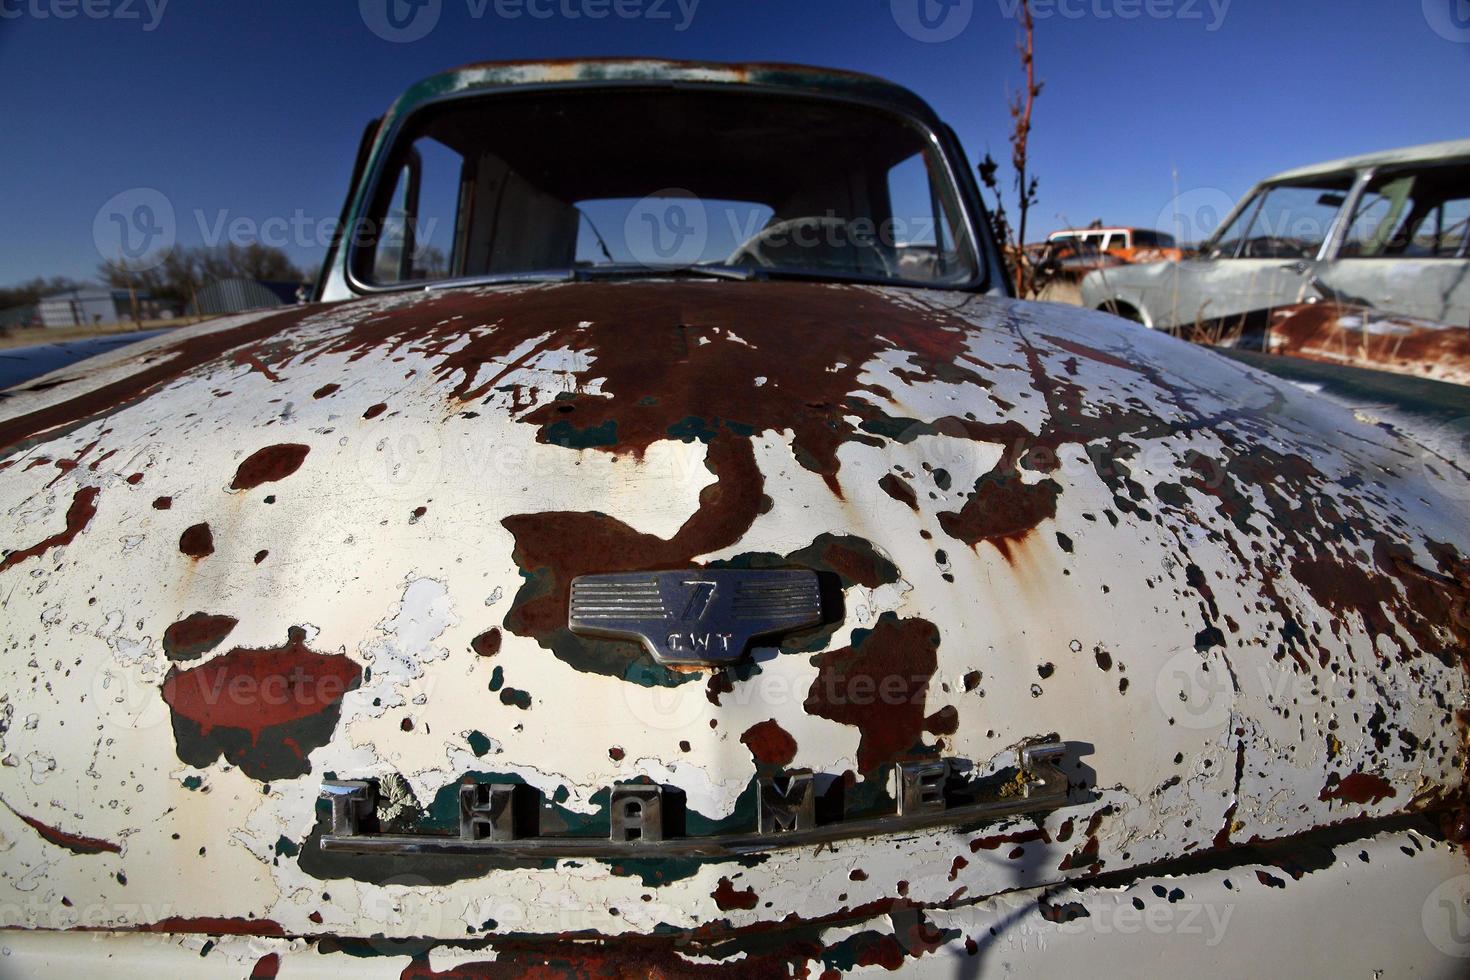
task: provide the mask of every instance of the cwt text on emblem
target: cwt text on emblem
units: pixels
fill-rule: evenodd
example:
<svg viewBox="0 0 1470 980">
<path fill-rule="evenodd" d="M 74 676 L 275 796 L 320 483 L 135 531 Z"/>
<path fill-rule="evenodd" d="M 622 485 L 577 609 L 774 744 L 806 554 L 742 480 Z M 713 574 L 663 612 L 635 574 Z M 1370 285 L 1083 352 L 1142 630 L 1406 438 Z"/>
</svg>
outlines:
<svg viewBox="0 0 1470 980">
<path fill-rule="evenodd" d="M 819 581 L 815 572 L 800 570 L 708 569 L 659 572 L 582 575 L 571 583 L 569 629 L 578 634 L 640 641 L 659 663 L 676 666 L 720 666 L 738 660 L 753 639 L 774 636 L 819 624 L 823 620 Z"/>
</svg>

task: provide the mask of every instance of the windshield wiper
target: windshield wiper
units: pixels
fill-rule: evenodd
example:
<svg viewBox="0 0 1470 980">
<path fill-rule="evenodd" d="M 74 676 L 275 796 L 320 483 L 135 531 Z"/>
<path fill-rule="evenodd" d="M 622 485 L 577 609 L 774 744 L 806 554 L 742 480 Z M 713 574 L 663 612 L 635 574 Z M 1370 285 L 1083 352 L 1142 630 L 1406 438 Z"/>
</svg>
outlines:
<svg viewBox="0 0 1470 980">
<path fill-rule="evenodd" d="M 576 277 L 573 269 L 553 269 L 538 271 L 493 273 L 432 282 L 424 284 L 423 288 L 428 291 L 489 285 L 523 283 L 549 283 L 572 282 Z"/>
<path fill-rule="evenodd" d="M 708 278 L 743 281 L 764 278 L 764 270 L 748 267 L 717 264 L 686 266 L 649 266 L 638 264 L 608 264 L 579 267 L 575 270 L 576 277 L 583 280 L 617 278 Z"/>
</svg>

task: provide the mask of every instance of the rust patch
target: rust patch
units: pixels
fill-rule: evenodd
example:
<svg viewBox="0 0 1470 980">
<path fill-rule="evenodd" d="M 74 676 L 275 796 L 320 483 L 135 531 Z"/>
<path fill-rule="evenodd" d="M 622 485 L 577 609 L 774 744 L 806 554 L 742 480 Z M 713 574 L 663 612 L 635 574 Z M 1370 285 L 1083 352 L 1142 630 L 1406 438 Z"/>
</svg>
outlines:
<svg viewBox="0 0 1470 980">
<path fill-rule="evenodd" d="M 1047 832 L 1041 828 L 1033 828 L 1027 830 L 1014 833 L 979 837 L 970 841 L 969 846 L 972 853 L 977 853 L 981 850 L 994 850 L 1004 845 L 1012 845 L 1023 844 L 1039 841 L 1050 843 L 1051 839 Z"/>
<path fill-rule="evenodd" d="M 197 612 L 165 628 L 162 641 L 165 654 L 169 660 L 177 662 L 195 660 L 219 644 L 237 624 L 236 618 L 223 615 L 211 615 L 201 612 Z"/>
<path fill-rule="evenodd" d="M 863 539 L 850 536 L 827 537 L 820 556 L 821 562 L 848 583 L 855 583 L 869 589 L 874 589 L 898 579 L 897 568 L 876 552 L 871 544 Z"/>
<path fill-rule="evenodd" d="M 913 510 L 918 511 L 917 495 L 913 489 L 906 481 L 894 474 L 890 473 L 879 479 L 879 487 L 893 499 L 904 504 Z"/>
<path fill-rule="evenodd" d="M 1319 800 L 1324 802 L 1333 800 L 1360 805 L 1370 805 L 1395 796 L 1397 791 L 1387 780 L 1374 774 L 1358 772 L 1342 777 L 1331 773 L 1319 796 Z"/>
<path fill-rule="evenodd" d="M 309 452 L 309 446 L 298 444 L 280 444 L 261 448 L 240 463 L 231 485 L 232 490 L 251 489 L 267 482 L 275 482 L 289 477 L 299 469 Z"/>
<path fill-rule="evenodd" d="M 621 676 L 635 663 L 657 669 L 639 644 L 590 641 L 573 636 L 567 628 L 569 583 L 576 576 L 593 572 L 638 571 L 685 567 L 697 556 L 737 543 L 754 521 L 760 508 L 763 480 L 749 441 L 723 435 L 711 441 L 706 464 L 719 479 L 702 491 L 700 507 L 669 540 L 641 532 L 614 518 L 600 513 L 558 512 L 512 516 L 501 521 L 516 540 L 514 559 L 527 578 L 504 622 L 514 634 L 534 638 L 562 659 L 581 669 Z"/>
<path fill-rule="evenodd" d="M 286 935 L 283 927 L 273 920 L 232 917 L 200 917 L 171 916 L 136 926 L 137 931 L 153 933 L 189 933 L 194 934 L 280 937 Z"/>
<path fill-rule="evenodd" d="M 748 747 L 755 761 L 759 763 L 780 766 L 788 765 L 793 761 L 798 747 L 795 739 L 774 720 L 768 720 L 749 727 L 740 737 L 740 741 Z"/>
<path fill-rule="evenodd" d="M 636 455 L 663 438 L 710 439 L 722 426 L 747 437 L 766 431 L 792 430 L 797 461 L 839 491 L 837 449 L 846 441 L 872 439 L 855 427 L 846 397 L 866 388 L 858 379 L 866 363 L 885 350 L 904 351 L 920 377 L 961 370 L 969 324 L 959 317 L 897 303 L 873 291 L 773 282 L 732 284 L 579 284 L 497 297 L 499 326 L 470 336 L 436 326 L 440 318 L 483 313 L 485 298 L 466 292 L 446 292 L 414 306 L 364 319 L 330 342 L 327 351 L 358 356 L 371 350 L 409 345 L 440 357 L 435 372 L 456 382 L 451 396 L 465 403 L 483 398 L 505 383 L 506 376 L 550 350 L 571 349 L 591 355 L 574 394 L 520 416 L 520 420 L 539 427 L 541 442 Z M 596 379 L 599 393 L 586 391 Z"/>
<path fill-rule="evenodd" d="M 51 826 L 17 811 L 6 802 L 0 801 L 15 816 L 38 833 L 45 841 L 79 855 L 91 855 L 101 853 L 121 853 L 121 845 L 111 841 L 70 833 Z"/>
<path fill-rule="evenodd" d="M 1328 363 L 1347 364 L 1461 384 L 1470 384 L 1470 328 L 1393 315 L 1369 309 L 1322 303 L 1295 305 L 1274 310 L 1268 334 L 1269 352 Z"/>
<path fill-rule="evenodd" d="M 473 638 L 470 645 L 473 652 L 482 657 L 493 657 L 498 653 L 501 647 L 502 638 L 499 630 L 493 628 Z"/>
<path fill-rule="evenodd" d="M 1015 469 L 999 466 L 977 480 L 972 494 L 959 512 L 943 512 L 938 515 L 940 524 L 947 534 L 974 547 L 983 541 L 992 545 L 1008 560 L 1011 555 L 1011 545 L 1023 538 L 1045 520 L 1054 519 L 1061 488 L 1054 480 L 1045 479 L 1033 484 L 1026 484 Z"/>
<path fill-rule="evenodd" d="M 270 649 L 236 649 L 185 671 L 172 666 L 162 685 L 162 698 L 170 707 L 178 757 L 185 763 L 203 769 L 222 756 L 252 778 L 262 780 L 290 778 L 310 772 L 309 753 L 329 740 L 339 718 L 341 698 L 359 685 L 362 667 L 343 655 L 321 655 L 306 648 L 304 629 L 291 627 L 286 644 Z"/>
<path fill-rule="evenodd" d="M 948 726 L 949 719 L 924 716 L 929 683 L 937 666 L 939 630 L 924 619 L 900 619 L 892 612 L 884 613 L 872 630 L 854 630 L 852 645 L 816 655 L 812 661 L 819 669 L 803 706 L 807 713 L 859 728 L 858 768 L 865 773 L 914 753 L 924 731 Z"/>
<path fill-rule="evenodd" d="M 732 881 L 727 877 L 721 877 L 716 889 L 712 894 L 718 908 L 723 911 L 728 911 L 737 909 L 746 910 L 753 910 L 758 903 L 758 896 L 752 887 L 737 891 Z"/>
<path fill-rule="evenodd" d="M 214 544 L 211 530 L 208 523 L 201 523 L 190 526 L 182 533 L 179 540 L 179 549 L 181 553 L 192 558 L 199 559 L 206 557 L 214 552 Z"/>
<path fill-rule="evenodd" d="M 99 487 L 84 487 L 76 490 L 65 517 L 65 529 L 28 548 L 8 553 L 0 563 L 0 573 L 30 558 L 41 556 L 52 548 L 68 545 L 86 528 L 96 513 Z"/>
</svg>

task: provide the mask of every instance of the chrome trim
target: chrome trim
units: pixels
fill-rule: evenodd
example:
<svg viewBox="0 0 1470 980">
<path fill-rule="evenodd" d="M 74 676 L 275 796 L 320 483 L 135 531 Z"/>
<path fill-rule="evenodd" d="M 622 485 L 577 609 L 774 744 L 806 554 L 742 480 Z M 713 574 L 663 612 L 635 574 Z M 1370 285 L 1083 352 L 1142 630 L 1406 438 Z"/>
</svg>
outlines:
<svg viewBox="0 0 1470 980">
<path fill-rule="evenodd" d="M 611 792 L 609 837 L 513 837 L 515 787 L 504 783 L 485 788 L 467 785 L 461 789 L 461 834 L 454 836 L 367 833 L 357 819 L 338 825 L 338 811 L 361 816 L 372 813 L 377 800 L 371 783 L 326 781 L 321 796 L 333 801 L 332 833 L 323 834 L 318 845 L 325 852 L 387 855 L 470 856 L 541 861 L 565 858 L 614 858 L 737 857 L 782 849 L 947 827 L 959 829 L 1009 817 L 1039 815 L 1062 807 L 1068 802 L 1068 780 L 1057 764 L 1066 749 L 1060 741 L 1050 741 L 1021 747 L 1016 776 L 1004 781 L 1014 794 L 983 802 L 947 806 L 945 793 L 934 788 L 958 776 L 961 759 L 900 765 L 900 787 L 907 785 L 916 795 L 907 802 L 901 788 L 898 813 L 822 823 L 818 821 L 814 776 L 807 770 L 760 778 L 760 830 L 702 837 L 666 836 L 664 787 L 648 784 L 617 784 Z M 501 827 L 479 836 L 479 825 L 466 825 L 465 795 L 493 802 Z"/>
</svg>

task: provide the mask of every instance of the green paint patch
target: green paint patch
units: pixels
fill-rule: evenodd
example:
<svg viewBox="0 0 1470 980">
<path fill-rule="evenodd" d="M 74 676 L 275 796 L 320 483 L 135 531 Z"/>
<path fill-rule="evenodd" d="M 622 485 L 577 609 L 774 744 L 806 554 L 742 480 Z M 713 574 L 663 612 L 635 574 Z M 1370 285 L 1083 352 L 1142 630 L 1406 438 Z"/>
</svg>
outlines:
<svg viewBox="0 0 1470 980">
<path fill-rule="evenodd" d="M 666 432 L 670 438 L 680 440 L 686 443 L 691 443 L 696 441 L 708 444 L 716 436 L 719 426 L 718 419 L 712 423 L 698 416 L 687 416 L 667 427 Z"/>
<path fill-rule="evenodd" d="M 577 428 L 570 421 L 561 421 L 544 428 L 545 442 L 550 444 L 575 449 L 609 448 L 617 445 L 617 423 L 613 420 L 608 420 L 602 424 L 584 429 Z"/>
<path fill-rule="evenodd" d="M 476 757 L 482 757 L 489 753 L 492 743 L 488 736 L 477 730 L 471 730 L 466 737 L 467 743 Z"/>
</svg>

